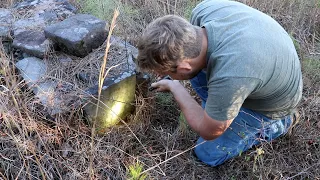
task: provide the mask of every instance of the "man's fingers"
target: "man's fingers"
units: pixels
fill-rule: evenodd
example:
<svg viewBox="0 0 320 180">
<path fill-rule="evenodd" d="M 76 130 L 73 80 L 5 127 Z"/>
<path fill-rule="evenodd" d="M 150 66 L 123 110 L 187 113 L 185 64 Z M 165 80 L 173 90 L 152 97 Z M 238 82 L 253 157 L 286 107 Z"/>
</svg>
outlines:
<svg viewBox="0 0 320 180">
<path fill-rule="evenodd" d="M 150 88 L 149 86 L 149 91 L 151 91 L 156 90 L 160 92 L 165 91 L 169 91 L 169 85 L 172 81 L 171 80 L 163 79 L 159 81 L 151 84 Z"/>
<path fill-rule="evenodd" d="M 152 83 L 149 88 L 149 91 L 153 91 L 157 89 L 158 89 L 157 83 Z"/>
</svg>

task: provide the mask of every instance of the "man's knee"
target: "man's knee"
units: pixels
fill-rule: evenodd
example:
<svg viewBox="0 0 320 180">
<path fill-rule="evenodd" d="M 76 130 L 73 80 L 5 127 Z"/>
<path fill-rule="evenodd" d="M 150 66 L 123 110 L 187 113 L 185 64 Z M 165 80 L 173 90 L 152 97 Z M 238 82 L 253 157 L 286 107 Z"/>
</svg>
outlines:
<svg viewBox="0 0 320 180">
<path fill-rule="evenodd" d="M 213 143 L 209 141 L 208 142 L 200 143 L 204 141 L 202 140 L 204 139 L 200 138 L 197 144 L 201 144 L 194 148 L 194 150 L 195 154 L 199 160 L 208 165 L 214 167 L 220 165 L 232 157 L 232 153 L 227 151 L 228 150 L 221 150 L 225 147 L 218 147 Z"/>
</svg>

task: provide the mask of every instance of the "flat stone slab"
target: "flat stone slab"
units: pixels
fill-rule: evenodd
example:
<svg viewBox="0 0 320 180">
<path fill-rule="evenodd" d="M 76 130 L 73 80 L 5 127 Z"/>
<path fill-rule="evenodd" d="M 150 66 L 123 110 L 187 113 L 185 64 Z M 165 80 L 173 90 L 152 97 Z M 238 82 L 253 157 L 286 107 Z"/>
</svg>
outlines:
<svg viewBox="0 0 320 180">
<path fill-rule="evenodd" d="M 47 71 L 47 67 L 43 60 L 33 57 L 29 57 L 21 60 L 16 63 L 16 67 L 20 70 L 21 75 L 23 78 L 27 83 L 28 87 L 32 89 L 35 95 L 40 101 L 44 107 L 46 107 L 49 114 L 52 115 L 62 112 L 63 112 L 63 102 L 60 97 L 59 99 L 56 92 L 55 91 L 57 85 L 56 81 L 44 79 Z"/>
<path fill-rule="evenodd" d="M 46 75 L 47 67 L 43 60 L 33 57 L 29 57 L 21 60 L 16 63 L 16 67 L 20 70 L 21 74 L 21 75 L 28 84 L 28 87 L 32 87 L 36 85 L 41 79 L 43 77 Z"/>
<path fill-rule="evenodd" d="M 122 79 L 119 81 L 110 79 L 105 81 L 103 87 L 101 94 L 100 103 L 93 99 L 87 103 L 84 109 L 88 117 L 91 122 L 96 121 L 96 129 L 98 134 L 104 134 L 108 128 L 115 125 L 131 113 L 133 109 L 133 104 L 135 97 L 136 75 L 131 75 L 128 73 L 124 73 L 115 79 Z M 98 106 L 98 114 L 95 113 Z"/>
<path fill-rule="evenodd" d="M 94 49 L 100 46 L 106 39 L 108 32 L 106 28 L 106 22 L 99 19 L 91 15 L 83 14 L 77 14 L 63 21 L 49 26 L 45 28 L 45 35 L 60 47 L 64 52 L 80 57 L 84 57 L 90 53 Z"/>
<path fill-rule="evenodd" d="M 10 32 L 13 20 L 13 16 L 11 11 L 7 9 L 1 8 L 0 9 L 0 38 L 2 37 L 6 37 L 10 35 Z"/>
<path fill-rule="evenodd" d="M 19 34 L 14 38 L 13 43 L 13 47 L 17 48 L 30 55 L 32 55 L 39 58 L 43 58 L 46 54 L 48 52 L 49 52 L 52 46 L 52 44 L 45 36 L 43 32 L 44 31 L 23 31 L 23 32 Z"/>
</svg>

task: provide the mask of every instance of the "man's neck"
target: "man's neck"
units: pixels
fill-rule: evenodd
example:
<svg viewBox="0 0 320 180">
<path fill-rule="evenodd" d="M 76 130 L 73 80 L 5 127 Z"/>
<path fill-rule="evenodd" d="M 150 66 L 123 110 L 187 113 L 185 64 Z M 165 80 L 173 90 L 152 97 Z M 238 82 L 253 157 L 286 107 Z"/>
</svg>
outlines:
<svg viewBox="0 0 320 180">
<path fill-rule="evenodd" d="M 200 31 L 202 39 L 201 51 L 199 56 L 193 59 L 191 59 L 191 66 L 195 68 L 196 69 L 206 69 L 207 64 L 206 59 L 208 41 L 207 37 L 207 33 L 205 29 L 206 28 L 201 28 L 201 31 Z"/>
<path fill-rule="evenodd" d="M 207 57 L 208 41 L 207 32 L 205 28 L 201 28 L 202 32 L 202 46 L 200 56 L 201 56 L 200 60 L 201 58 L 202 63 L 204 63 L 204 67 L 202 69 L 206 68 L 207 64 L 207 59 L 206 55 Z"/>
</svg>

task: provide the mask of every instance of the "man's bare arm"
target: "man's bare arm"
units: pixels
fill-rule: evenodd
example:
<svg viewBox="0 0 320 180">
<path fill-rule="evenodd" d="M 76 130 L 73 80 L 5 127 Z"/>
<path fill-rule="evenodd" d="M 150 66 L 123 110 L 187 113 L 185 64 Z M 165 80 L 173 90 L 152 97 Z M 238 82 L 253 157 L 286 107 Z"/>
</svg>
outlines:
<svg viewBox="0 0 320 180">
<path fill-rule="evenodd" d="M 196 132 L 203 138 L 207 140 L 211 140 L 215 139 L 224 133 L 225 130 L 229 127 L 233 120 L 219 121 L 211 118 L 202 108 L 190 95 L 185 88 L 181 85 L 179 81 L 162 80 L 156 83 L 152 84 L 153 87 L 157 87 L 159 91 L 171 91 L 173 94 L 175 99 L 178 103 L 180 108 L 184 114 L 185 118 L 192 129 Z"/>
</svg>

